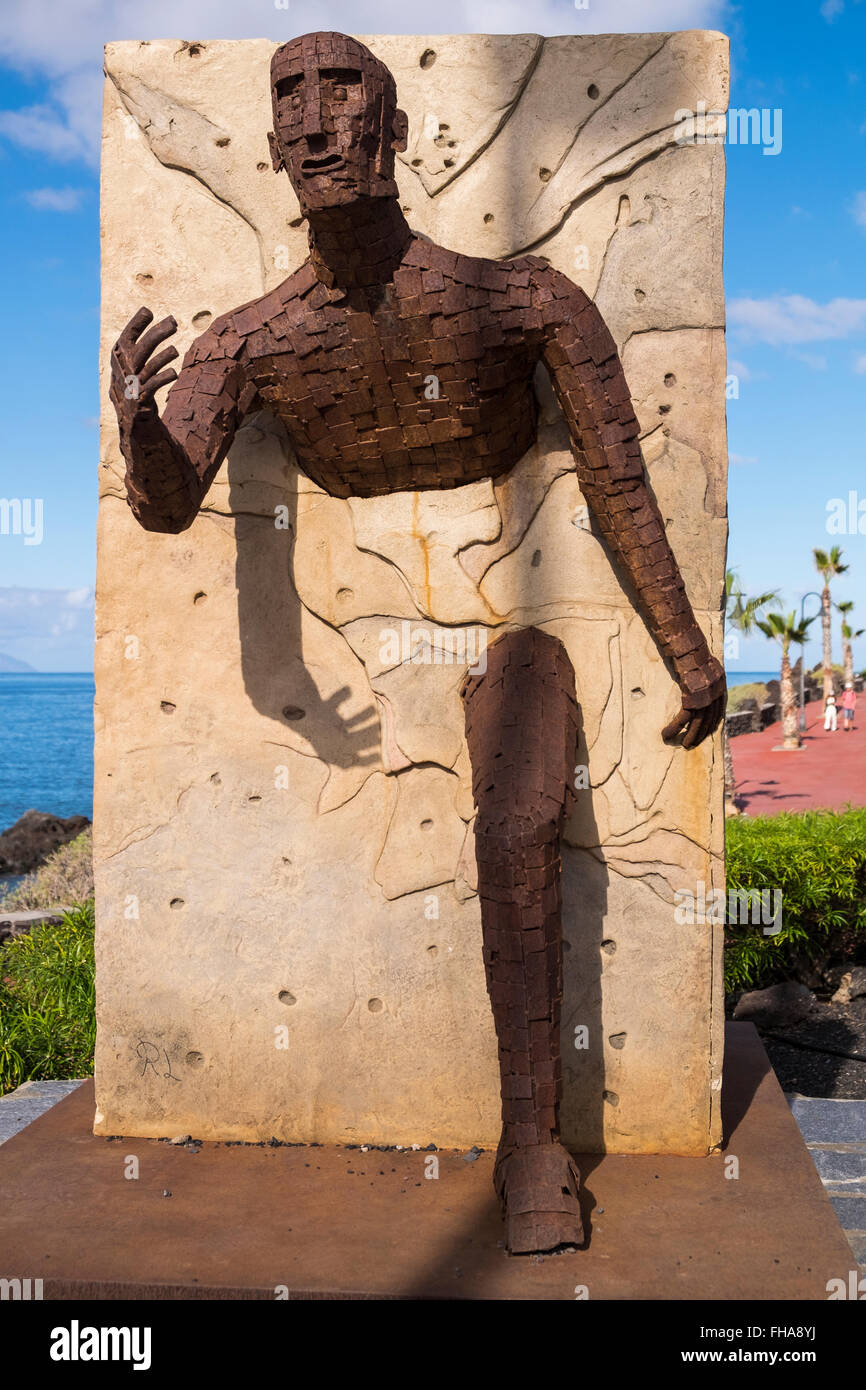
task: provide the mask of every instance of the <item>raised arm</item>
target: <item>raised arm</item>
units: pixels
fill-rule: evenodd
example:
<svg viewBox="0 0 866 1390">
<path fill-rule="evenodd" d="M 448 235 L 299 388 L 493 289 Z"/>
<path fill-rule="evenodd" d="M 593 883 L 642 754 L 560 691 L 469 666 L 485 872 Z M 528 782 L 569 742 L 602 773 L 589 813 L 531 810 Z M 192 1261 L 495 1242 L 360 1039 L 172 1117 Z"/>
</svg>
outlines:
<svg viewBox="0 0 866 1390">
<path fill-rule="evenodd" d="M 531 274 L 531 303 L 541 321 L 542 356 L 568 424 L 580 487 L 607 545 L 628 577 L 645 620 L 665 659 L 669 660 L 682 693 L 682 711 L 661 733 L 667 743 L 683 733 L 683 746 L 693 747 L 713 732 L 723 716 L 726 690 L 723 667 L 712 655 L 689 602 L 679 567 L 667 540 L 663 518 L 647 483 L 639 440 L 639 429 L 615 343 L 597 307 L 583 291 L 549 266 L 540 265 Z"/>
<path fill-rule="evenodd" d="M 127 464 L 125 482 L 128 502 L 141 525 L 148 531 L 178 533 L 193 522 L 206 493 L 229 448 L 252 393 L 244 385 L 241 368 L 232 352 L 240 349 L 241 341 L 220 319 L 195 341 L 185 358 L 180 375 L 166 365 L 179 356 L 173 345 L 156 352 L 157 347 L 176 331 L 176 321 L 170 316 L 144 333 L 154 315 L 144 307 L 128 323 L 111 353 L 111 396 L 118 418 L 121 449 Z M 161 419 L 155 401 L 156 390 L 173 381 Z"/>
</svg>

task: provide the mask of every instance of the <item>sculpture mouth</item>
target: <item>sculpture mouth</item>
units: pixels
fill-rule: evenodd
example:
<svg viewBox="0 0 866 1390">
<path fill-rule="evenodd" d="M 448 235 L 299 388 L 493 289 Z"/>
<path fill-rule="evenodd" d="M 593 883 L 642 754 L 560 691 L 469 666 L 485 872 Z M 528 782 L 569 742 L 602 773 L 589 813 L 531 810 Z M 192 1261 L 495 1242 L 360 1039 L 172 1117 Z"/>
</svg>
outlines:
<svg viewBox="0 0 866 1390">
<path fill-rule="evenodd" d="M 340 153 L 332 152 L 320 157 L 307 157 L 301 163 L 301 172 L 306 176 L 313 176 L 324 173 L 331 173 L 344 166 L 345 161 Z"/>
</svg>

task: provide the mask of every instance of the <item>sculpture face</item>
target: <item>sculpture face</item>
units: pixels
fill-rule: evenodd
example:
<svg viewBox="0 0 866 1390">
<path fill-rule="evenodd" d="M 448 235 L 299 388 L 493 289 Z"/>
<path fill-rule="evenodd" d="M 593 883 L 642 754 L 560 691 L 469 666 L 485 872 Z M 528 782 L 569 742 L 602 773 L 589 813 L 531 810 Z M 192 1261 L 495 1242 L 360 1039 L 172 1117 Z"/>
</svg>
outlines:
<svg viewBox="0 0 866 1390">
<path fill-rule="evenodd" d="M 286 169 L 304 212 L 343 205 L 362 197 L 397 196 L 397 187 L 393 177 L 395 149 L 406 149 L 406 116 L 396 108 L 396 89 L 391 73 L 363 44 L 336 32 L 305 35 L 277 49 L 270 64 L 274 130 L 269 138 L 274 169 Z"/>
</svg>

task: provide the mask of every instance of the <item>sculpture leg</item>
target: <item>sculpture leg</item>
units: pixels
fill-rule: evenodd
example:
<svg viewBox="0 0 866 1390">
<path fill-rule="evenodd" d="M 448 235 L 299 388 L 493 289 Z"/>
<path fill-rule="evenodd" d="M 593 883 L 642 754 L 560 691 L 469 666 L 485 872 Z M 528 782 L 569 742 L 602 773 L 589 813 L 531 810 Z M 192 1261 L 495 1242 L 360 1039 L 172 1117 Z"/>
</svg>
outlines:
<svg viewBox="0 0 866 1390">
<path fill-rule="evenodd" d="M 462 688 L 477 817 L 475 831 L 485 968 L 499 1048 L 503 1128 L 493 1179 L 507 1218 L 507 1247 L 514 1253 L 529 1253 L 582 1242 L 577 1166 L 559 1142 L 559 1103 L 561 1094 L 560 1023 L 562 983 L 560 832 L 573 777 L 577 739 L 577 714 L 573 667 L 557 638 L 531 628 L 505 634 L 488 647 L 486 672 L 468 675 Z"/>
</svg>

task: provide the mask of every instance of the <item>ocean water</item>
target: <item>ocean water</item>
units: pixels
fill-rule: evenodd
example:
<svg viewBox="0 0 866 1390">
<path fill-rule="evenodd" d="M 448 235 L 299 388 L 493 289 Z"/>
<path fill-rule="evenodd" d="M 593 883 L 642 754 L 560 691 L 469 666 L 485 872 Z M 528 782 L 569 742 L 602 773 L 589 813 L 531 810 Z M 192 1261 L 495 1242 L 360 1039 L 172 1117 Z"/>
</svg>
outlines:
<svg viewBox="0 0 866 1390">
<path fill-rule="evenodd" d="M 773 671 L 763 671 L 759 672 L 726 670 L 726 677 L 729 689 L 739 685 L 764 682 L 780 679 L 780 669 Z"/>
<path fill-rule="evenodd" d="M 91 674 L 0 673 L 0 831 L 7 829 L 29 808 L 65 817 L 80 814 L 92 818 L 93 762 L 93 714 L 94 680 Z"/>
</svg>

